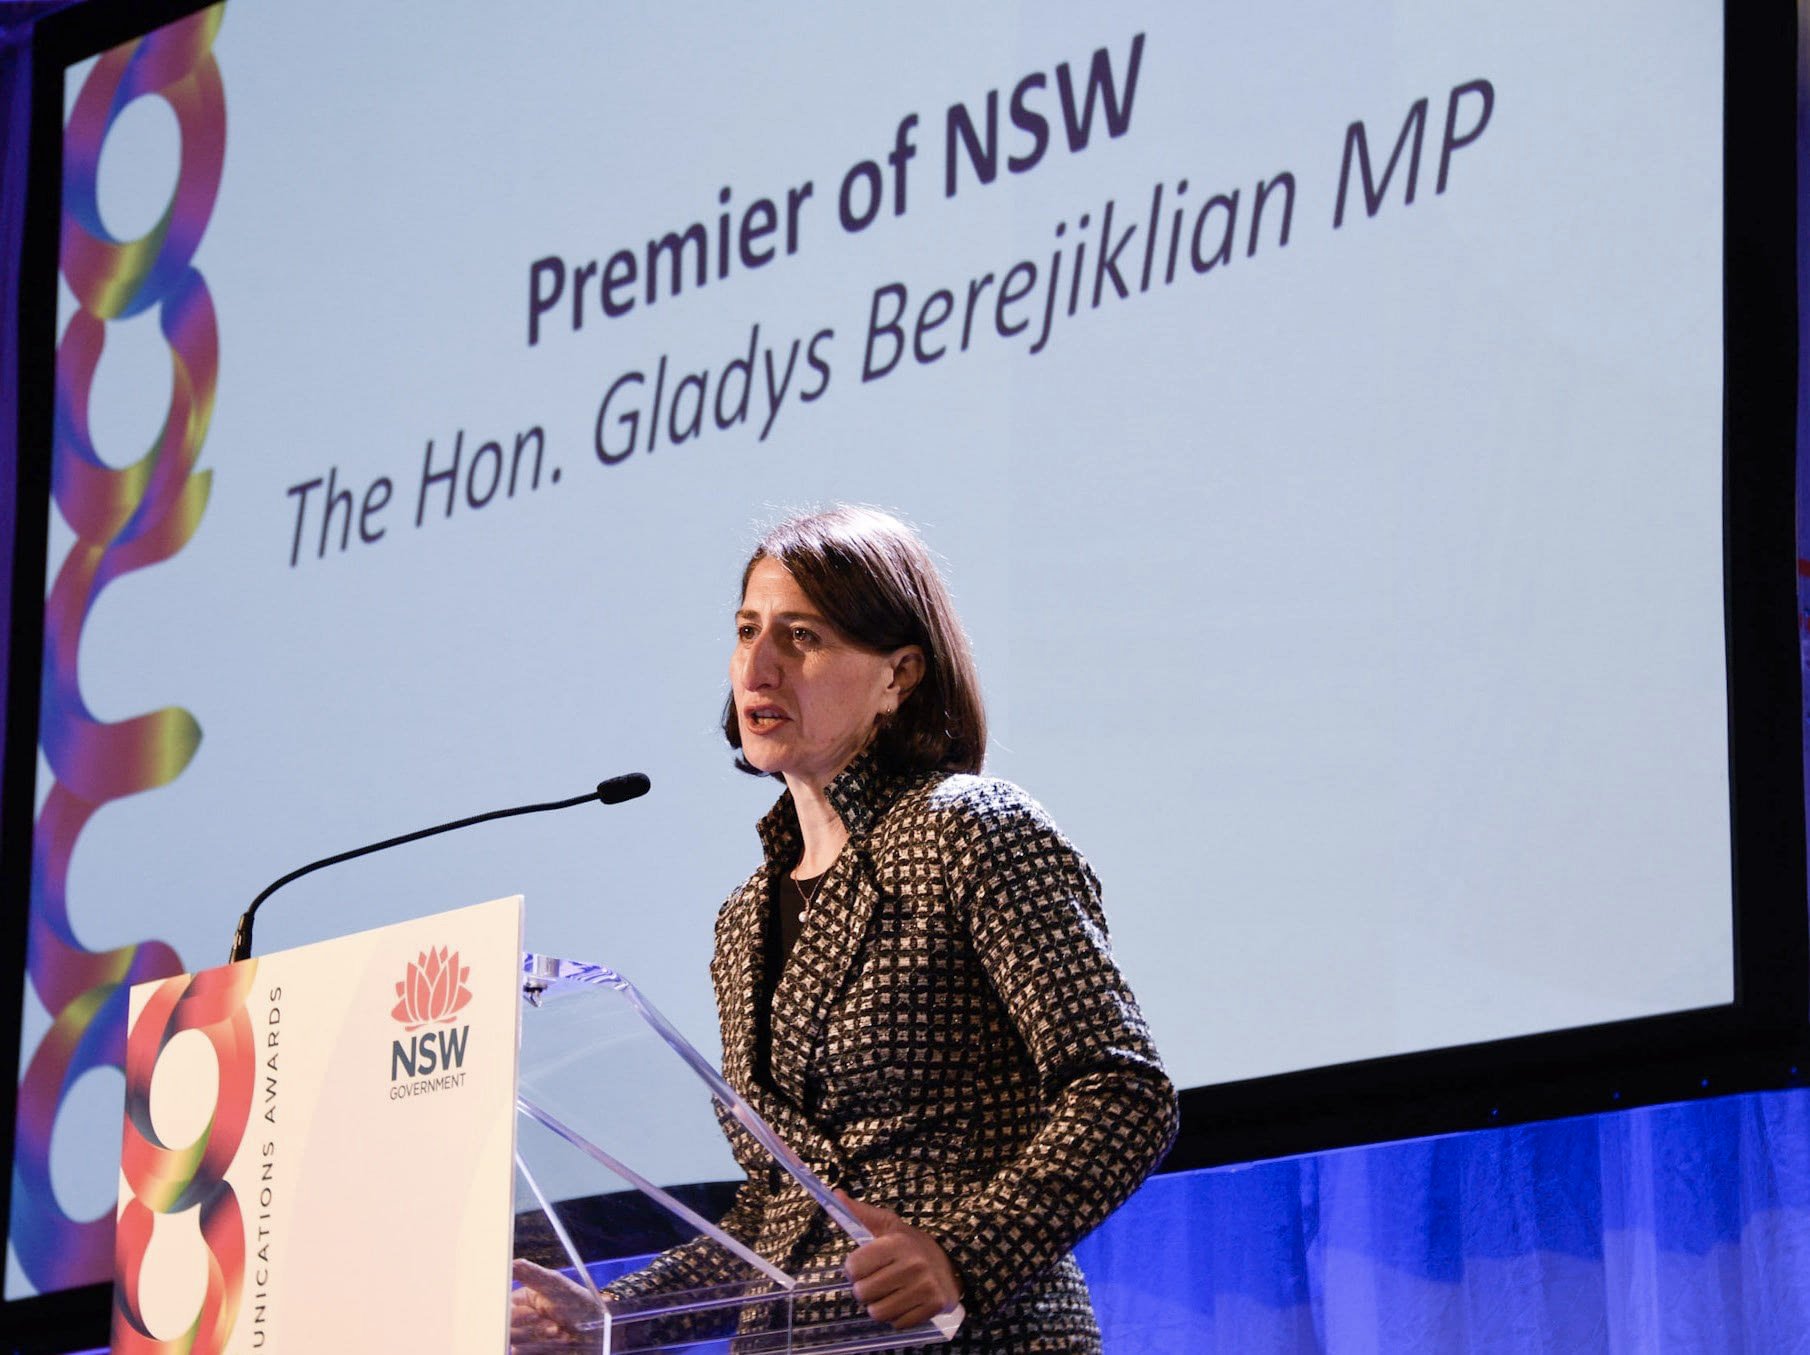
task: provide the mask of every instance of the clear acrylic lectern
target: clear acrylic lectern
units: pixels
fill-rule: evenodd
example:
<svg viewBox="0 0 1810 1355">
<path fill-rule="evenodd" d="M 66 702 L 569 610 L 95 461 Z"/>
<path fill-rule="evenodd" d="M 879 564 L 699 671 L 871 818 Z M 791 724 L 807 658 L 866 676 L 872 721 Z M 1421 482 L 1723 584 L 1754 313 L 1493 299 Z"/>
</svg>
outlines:
<svg viewBox="0 0 1810 1355">
<path fill-rule="evenodd" d="M 580 1341 L 514 1346 L 519 1355 L 582 1350 L 607 1355 L 620 1351 L 702 1352 L 725 1349 L 757 1355 L 876 1351 L 950 1340 L 960 1323 L 961 1310 L 903 1332 L 867 1318 L 841 1275 L 791 1277 L 714 1223 L 740 1174 L 718 1121 L 719 1109 L 752 1135 L 854 1241 L 870 1236 L 812 1171 L 628 981 L 605 967 L 531 954 L 524 956 L 522 1041 L 518 1087 L 516 1254 L 569 1272 L 596 1294 L 589 1262 L 676 1243 L 719 1250 L 724 1282 L 710 1288 L 611 1300 L 583 1323 Z"/>
</svg>

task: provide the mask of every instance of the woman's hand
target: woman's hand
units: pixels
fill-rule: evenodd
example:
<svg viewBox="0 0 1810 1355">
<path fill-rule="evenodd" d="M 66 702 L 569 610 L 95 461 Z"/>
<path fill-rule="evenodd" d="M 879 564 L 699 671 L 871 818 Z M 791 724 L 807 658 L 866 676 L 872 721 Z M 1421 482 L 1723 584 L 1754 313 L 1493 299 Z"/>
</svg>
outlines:
<svg viewBox="0 0 1810 1355">
<path fill-rule="evenodd" d="M 854 1284 L 854 1293 L 874 1319 L 902 1330 L 920 1324 L 941 1313 L 951 1311 L 961 1300 L 962 1288 L 953 1266 L 943 1249 L 929 1234 L 904 1222 L 898 1215 L 885 1208 L 863 1204 L 839 1191 L 835 1192 L 859 1222 L 874 1234 L 873 1240 L 855 1249 L 845 1264 L 845 1271 Z"/>
<path fill-rule="evenodd" d="M 580 1324 L 597 1319 L 602 1311 L 598 1299 L 586 1288 L 562 1274 L 517 1257 L 513 1262 L 512 1275 L 521 1287 L 513 1290 L 511 1306 L 511 1345 L 531 1350 L 553 1345 L 573 1345 L 597 1340 L 594 1334 L 580 1332 Z"/>
</svg>

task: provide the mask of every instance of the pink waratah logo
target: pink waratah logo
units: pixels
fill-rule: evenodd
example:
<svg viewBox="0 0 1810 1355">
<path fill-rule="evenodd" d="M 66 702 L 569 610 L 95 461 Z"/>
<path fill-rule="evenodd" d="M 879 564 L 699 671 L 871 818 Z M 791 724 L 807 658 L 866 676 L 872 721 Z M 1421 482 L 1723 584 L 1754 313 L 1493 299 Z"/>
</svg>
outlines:
<svg viewBox="0 0 1810 1355">
<path fill-rule="evenodd" d="M 442 948 L 419 953 L 416 961 L 410 963 L 405 978 L 394 985 L 400 1000 L 392 1010 L 391 1016 L 411 1032 L 431 1022 L 451 1023 L 455 1015 L 471 1000 L 472 994 L 464 985 L 470 974 L 469 967 L 461 967 L 459 953 Z"/>
</svg>

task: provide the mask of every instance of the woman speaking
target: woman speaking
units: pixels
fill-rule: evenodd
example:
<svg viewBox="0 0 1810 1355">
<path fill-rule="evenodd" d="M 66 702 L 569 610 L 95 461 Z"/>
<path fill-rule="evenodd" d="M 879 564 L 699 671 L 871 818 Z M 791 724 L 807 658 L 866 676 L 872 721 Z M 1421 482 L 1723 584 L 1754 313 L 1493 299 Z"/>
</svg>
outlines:
<svg viewBox="0 0 1810 1355">
<path fill-rule="evenodd" d="M 922 541 L 893 516 L 847 506 L 787 520 L 762 539 L 742 573 L 723 730 L 744 769 L 782 779 L 786 791 L 758 826 L 764 861 L 719 911 L 711 969 L 721 1026 L 725 1078 L 826 1181 L 840 1190 L 874 1239 L 854 1249 L 807 1193 L 739 1132 L 733 1145 L 747 1176 L 721 1226 L 795 1276 L 841 1267 L 872 1317 L 905 1328 L 963 1303 L 968 1318 L 947 1352 L 1098 1352 L 1099 1333 L 1071 1246 L 1136 1189 L 1175 1134 L 1176 1102 L 1134 998 L 1111 958 L 1095 875 L 1041 808 L 1015 785 L 981 776 L 986 723 L 967 640 Z M 515 1311 L 517 1339 L 554 1339 L 593 1304 L 574 1285 L 522 1262 Z M 740 1265 L 703 1239 L 674 1249 L 605 1290 L 606 1299 L 729 1280 Z"/>
</svg>

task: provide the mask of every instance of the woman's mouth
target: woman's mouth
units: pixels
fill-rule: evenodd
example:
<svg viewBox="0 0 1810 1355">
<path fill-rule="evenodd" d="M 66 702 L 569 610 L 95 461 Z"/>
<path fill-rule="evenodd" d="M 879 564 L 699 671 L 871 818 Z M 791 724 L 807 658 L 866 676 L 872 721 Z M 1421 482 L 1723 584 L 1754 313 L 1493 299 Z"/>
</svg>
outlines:
<svg viewBox="0 0 1810 1355">
<path fill-rule="evenodd" d="M 790 719 L 780 708 L 769 706 L 757 706 L 744 711 L 742 717 L 744 727 L 755 733 L 769 732 Z"/>
</svg>

